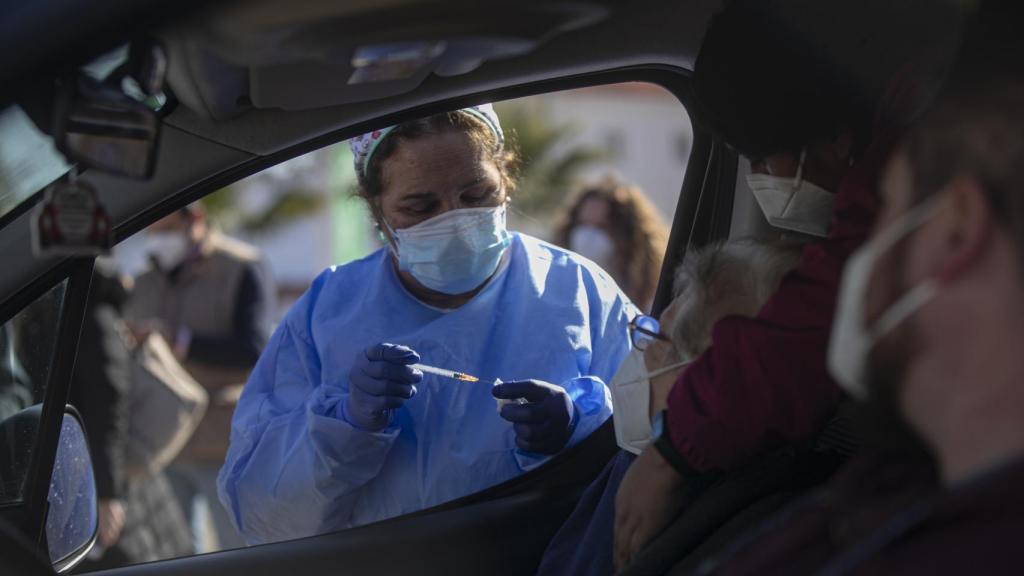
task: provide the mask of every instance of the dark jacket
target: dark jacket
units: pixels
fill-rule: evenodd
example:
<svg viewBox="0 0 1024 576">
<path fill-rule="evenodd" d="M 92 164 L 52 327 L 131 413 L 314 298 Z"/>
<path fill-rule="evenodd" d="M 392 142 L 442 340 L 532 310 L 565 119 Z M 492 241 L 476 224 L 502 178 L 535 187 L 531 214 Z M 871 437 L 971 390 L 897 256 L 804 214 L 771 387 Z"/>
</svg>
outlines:
<svg viewBox="0 0 1024 576">
<path fill-rule="evenodd" d="M 89 561 L 82 565 L 87 569 L 111 568 L 123 565 L 189 555 L 193 553 L 188 526 L 183 513 L 163 473 L 147 478 L 128 478 L 125 469 L 125 444 L 130 422 L 129 397 L 133 383 L 131 340 L 120 313 L 129 296 L 111 264 L 98 260 L 94 273 L 70 393 L 70 402 L 80 412 L 88 435 L 100 498 L 123 500 L 126 518 L 121 537 L 114 547 L 105 551 L 101 562 Z"/>
<path fill-rule="evenodd" d="M 849 464 L 826 488 L 777 516 L 716 562 L 705 564 L 714 568 L 700 573 L 726 576 L 826 574 L 831 576 L 850 575 L 1024 574 L 1024 558 L 1018 548 L 1024 529 L 1024 493 L 1019 489 L 1024 481 L 1024 459 L 1002 466 L 961 485 L 940 491 L 932 469 L 920 463 L 862 458 Z"/>
<path fill-rule="evenodd" d="M 125 442 L 128 431 L 128 398 L 131 382 L 131 361 L 120 310 L 128 296 L 115 271 L 100 262 L 95 269 L 78 348 L 69 401 L 81 414 L 88 437 L 96 475 L 98 496 L 102 499 L 122 498 L 125 488 Z"/>
</svg>

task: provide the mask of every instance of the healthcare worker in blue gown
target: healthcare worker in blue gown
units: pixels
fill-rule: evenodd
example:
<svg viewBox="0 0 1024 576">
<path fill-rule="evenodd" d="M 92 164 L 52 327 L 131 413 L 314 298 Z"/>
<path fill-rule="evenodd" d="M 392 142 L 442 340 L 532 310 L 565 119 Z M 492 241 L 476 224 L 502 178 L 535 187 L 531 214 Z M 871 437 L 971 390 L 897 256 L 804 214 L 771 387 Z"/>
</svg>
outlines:
<svg viewBox="0 0 1024 576">
<path fill-rule="evenodd" d="M 250 544 L 268 542 L 339 530 L 430 507 L 506 481 L 543 463 L 551 455 L 586 438 L 612 414 L 607 385 L 629 348 L 628 323 L 637 312 L 608 275 L 588 260 L 537 239 L 506 230 L 506 211 L 514 186 L 515 154 L 506 147 L 498 119 L 490 105 L 424 118 L 352 140 L 360 190 L 388 245 L 361 260 L 326 270 L 290 310 L 265 349 L 239 401 L 233 420 L 230 449 L 218 481 L 221 500 Z M 408 365 L 418 363 L 463 371 L 482 379 L 472 384 L 424 373 Z M 526 403 L 507 403 L 498 410 L 497 401 L 523 398 Z"/>
</svg>

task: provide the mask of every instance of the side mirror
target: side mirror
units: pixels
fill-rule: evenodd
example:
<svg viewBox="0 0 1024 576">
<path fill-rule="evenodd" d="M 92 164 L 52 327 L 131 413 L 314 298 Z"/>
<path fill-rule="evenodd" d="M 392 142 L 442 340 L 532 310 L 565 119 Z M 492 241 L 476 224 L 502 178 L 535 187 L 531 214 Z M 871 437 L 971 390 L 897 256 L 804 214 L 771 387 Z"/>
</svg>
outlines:
<svg viewBox="0 0 1024 576">
<path fill-rule="evenodd" d="M 52 474 L 48 500 L 49 505 L 45 525 L 49 557 L 56 571 L 63 572 L 70 570 L 86 556 L 95 542 L 98 529 L 98 499 L 94 471 L 85 432 L 77 416 L 69 410 L 64 415 Z"/>
<path fill-rule="evenodd" d="M 98 497 L 93 466 L 84 429 L 74 409 L 69 407 L 64 412 L 48 493 L 45 529 L 48 556 L 56 572 L 68 571 L 85 557 L 95 541 L 98 528 Z M 42 404 L 37 404 L 16 412 L 0 421 L 0 504 L 16 504 L 21 502 L 32 459 L 32 455 L 42 417 Z"/>
</svg>

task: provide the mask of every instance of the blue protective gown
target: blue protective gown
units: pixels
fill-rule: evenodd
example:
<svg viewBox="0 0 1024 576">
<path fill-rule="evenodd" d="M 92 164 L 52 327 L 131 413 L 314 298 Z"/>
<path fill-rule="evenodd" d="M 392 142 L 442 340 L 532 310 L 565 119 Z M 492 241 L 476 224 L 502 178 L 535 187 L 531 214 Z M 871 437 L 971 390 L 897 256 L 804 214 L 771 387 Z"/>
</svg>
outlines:
<svg viewBox="0 0 1024 576">
<path fill-rule="evenodd" d="M 286 316 L 260 358 L 241 397 L 233 419 L 230 448 L 218 481 L 220 497 L 249 543 L 276 541 L 334 531 L 427 508 L 506 481 L 542 463 L 546 457 L 517 450 L 512 425 L 499 417 L 490 389 L 492 380 L 538 379 L 564 386 L 577 410 L 570 446 L 588 436 L 612 414 L 607 385 L 629 348 L 628 323 L 636 310 L 606 273 L 586 259 L 523 234 L 514 234 L 506 259 L 488 285 L 469 302 L 454 310 L 440 310 L 423 304 L 402 287 L 386 249 L 322 273 Z M 380 342 L 406 345 L 420 353 L 422 363 L 464 371 L 482 378 L 479 384 L 462 383 L 426 374 L 415 396 L 396 411 L 392 424 L 377 433 L 358 429 L 344 420 L 342 408 L 349 390 L 348 374 L 355 355 Z"/>
</svg>

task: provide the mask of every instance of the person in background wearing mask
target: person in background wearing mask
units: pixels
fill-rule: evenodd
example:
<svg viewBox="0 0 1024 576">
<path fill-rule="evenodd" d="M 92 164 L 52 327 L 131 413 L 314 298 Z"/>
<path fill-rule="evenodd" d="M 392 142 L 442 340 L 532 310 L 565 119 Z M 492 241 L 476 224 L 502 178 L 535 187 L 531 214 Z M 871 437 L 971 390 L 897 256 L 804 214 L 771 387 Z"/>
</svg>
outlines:
<svg viewBox="0 0 1024 576">
<path fill-rule="evenodd" d="M 243 393 L 233 423 L 230 451 L 219 480 L 221 498 L 249 543 L 297 538 L 356 526 L 434 506 L 508 480 L 543 463 L 551 455 L 584 439 L 611 416 L 608 383 L 629 348 L 628 324 L 637 311 L 603 270 L 574 254 L 506 228 L 506 210 L 516 184 L 512 175 L 517 156 L 505 143 L 498 117 L 489 104 L 418 119 L 351 140 L 361 193 L 387 245 L 363 259 L 324 271 L 291 309 L 269 343 Z M 480 378 L 476 383 L 456 381 L 418 370 L 416 363 L 461 371 Z"/>
<path fill-rule="evenodd" d="M 242 388 L 268 337 L 271 295 L 263 260 L 256 249 L 224 235 L 210 226 L 201 207 L 193 205 L 177 211 L 149 227 L 144 234 L 152 267 L 135 279 L 135 290 L 126 311 L 126 318 L 141 343 L 149 332 L 159 331 L 173 347 L 175 353 L 189 372 L 209 393 L 210 403 L 204 417 L 179 457 L 166 469 L 192 526 L 197 553 L 245 546 L 225 511 L 217 502 L 216 477 L 227 452 L 231 418 Z"/>
<path fill-rule="evenodd" d="M 841 395 L 826 368 L 826 351 L 842 266 L 849 254 L 865 240 L 877 202 L 875 182 L 892 140 L 872 127 L 870 107 L 855 99 L 812 57 L 816 52 L 774 19 L 764 2 L 733 2 L 712 20 L 696 62 L 693 80 L 695 120 L 750 160 L 753 174 L 747 180 L 768 222 L 783 231 L 817 238 L 804 248 L 799 266 L 783 280 L 778 290 L 754 318 L 731 317 L 718 321 L 711 333 L 711 347 L 684 370 L 670 392 L 667 409 L 655 419 L 656 438 L 631 467 L 621 485 L 616 506 L 615 564 L 622 569 L 680 511 L 685 482 L 698 483 L 702 474 L 734 471 L 777 447 L 810 441 L 834 412 Z M 872 133 L 881 134 L 869 145 Z"/>
<path fill-rule="evenodd" d="M 617 372 L 612 382 L 615 430 L 618 444 L 623 450 L 611 461 L 583 495 L 576 509 L 550 543 L 537 574 L 589 576 L 613 574 L 612 542 L 615 498 L 619 484 L 633 460 L 651 442 L 651 419 L 664 408 L 668 393 L 679 372 L 710 345 L 711 326 L 726 316 L 753 316 L 778 286 L 781 278 L 795 266 L 799 258 L 799 245 L 791 242 L 766 243 L 747 239 L 735 239 L 688 251 L 676 272 L 673 287 L 675 296 L 658 321 L 648 316 L 640 316 L 631 326 L 634 348 Z"/>
<path fill-rule="evenodd" d="M 1020 168 L 1024 160 L 1024 69 L 1020 66 L 1019 7 L 995 10 L 985 3 L 975 38 L 942 96 L 892 156 L 881 183 L 883 206 L 870 241 L 852 256 L 844 271 L 840 301 L 829 351 L 829 366 L 843 388 L 877 414 L 889 430 L 901 430 L 921 447 L 936 472 L 908 498 L 905 478 L 891 473 L 901 462 L 892 459 L 870 467 L 852 461 L 825 489 L 786 511 L 703 572 L 722 575 L 809 574 L 863 575 L 964 574 L 1008 575 L 1024 573 L 1020 544 L 1024 523 L 1024 363 L 1019 350 L 1024 328 L 1024 186 Z"/>
<path fill-rule="evenodd" d="M 639 187 L 626 184 L 614 177 L 608 178 L 583 186 L 564 207 L 557 221 L 553 242 L 593 261 L 610 274 L 630 299 L 642 310 L 649 310 L 657 288 L 668 237 L 668 231 L 655 208 Z"/>
</svg>

